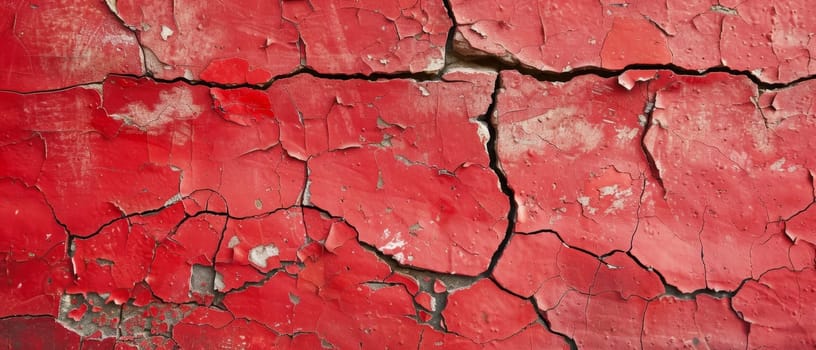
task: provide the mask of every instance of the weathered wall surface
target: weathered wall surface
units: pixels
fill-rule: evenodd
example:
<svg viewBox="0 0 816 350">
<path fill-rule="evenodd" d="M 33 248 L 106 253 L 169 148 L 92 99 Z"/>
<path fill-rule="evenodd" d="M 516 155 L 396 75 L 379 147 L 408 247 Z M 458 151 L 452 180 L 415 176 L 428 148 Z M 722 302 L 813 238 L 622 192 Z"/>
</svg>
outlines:
<svg viewBox="0 0 816 350">
<path fill-rule="evenodd" d="M 7 348 L 129 349 L 133 348 L 432 349 L 803 349 L 816 347 L 816 137 L 816 20 L 816 8 L 806 1 L 757 0 L 727 1 L 312 0 L 308 1 L 7 0 L 0 3 L 0 305 L 0 346 Z"/>
</svg>

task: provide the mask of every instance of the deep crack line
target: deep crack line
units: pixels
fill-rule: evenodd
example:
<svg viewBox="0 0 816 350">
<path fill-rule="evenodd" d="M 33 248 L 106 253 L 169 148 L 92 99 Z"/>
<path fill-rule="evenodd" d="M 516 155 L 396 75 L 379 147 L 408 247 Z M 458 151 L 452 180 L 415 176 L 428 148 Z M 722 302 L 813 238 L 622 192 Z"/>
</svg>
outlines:
<svg viewBox="0 0 816 350">
<path fill-rule="evenodd" d="M 654 114 L 656 107 L 657 91 L 655 91 L 653 97 L 649 97 L 649 99 L 644 107 L 643 114 L 645 117 L 645 123 L 640 142 L 641 149 L 646 159 L 647 164 L 652 176 L 662 190 L 664 197 L 668 194 L 662 178 L 660 168 L 648 144 L 648 138 L 653 127 L 657 126 L 654 118 Z M 644 182 L 644 194 L 645 192 L 645 180 Z"/>
<path fill-rule="evenodd" d="M 508 197 L 509 207 L 507 215 L 507 228 L 504 237 L 496 249 L 492 257 L 487 269 L 482 275 L 487 276 L 491 275 L 499 261 L 512 236 L 515 231 L 518 206 L 515 200 L 515 192 L 509 184 L 508 178 L 501 168 L 497 145 L 498 139 L 498 117 L 497 112 L 498 98 L 502 83 L 501 76 L 499 73 L 495 79 L 493 92 L 491 95 L 491 102 L 485 114 L 479 118 L 486 126 L 488 130 L 489 136 L 486 147 L 489 158 L 489 167 L 496 175 L 502 192 Z"/>
<path fill-rule="evenodd" d="M 552 323 L 547 316 L 547 313 L 540 308 L 535 298 L 534 297 L 529 299 L 534 308 L 539 319 L 544 325 L 547 330 L 548 331 L 562 338 L 568 345 L 571 350 L 578 350 L 577 343 L 575 339 L 564 333 L 556 331 L 552 327 Z"/>
<path fill-rule="evenodd" d="M 142 75 L 128 74 L 111 74 L 107 76 L 123 77 L 137 79 L 149 79 L 157 83 L 166 84 L 181 83 L 192 86 L 203 86 L 225 90 L 240 89 L 249 89 L 265 91 L 278 81 L 287 79 L 298 75 L 305 74 L 321 79 L 332 80 L 360 80 L 373 82 L 387 80 L 411 80 L 419 82 L 434 81 L 444 81 L 442 77 L 450 68 L 460 66 L 481 68 L 499 72 L 504 71 L 515 71 L 523 75 L 532 77 L 539 81 L 546 82 L 567 82 L 581 76 L 592 75 L 604 78 L 609 78 L 619 76 L 629 71 L 646 70 L 662 70 L 669 71 L 678 76 L 705 76 L 712 73 L 725 73 L 736 76 L 743 76 L 749 79 L 760 90 L 778 90 L 792 87 L 804 82 L 816 79 L 816 75 L 804 77 L 788 83 L 767 83 L 753 76 L 750 72 L 733 70 L 726 67 L 714 67 L 701 71 L 685 69 L 674 65 L 651 65 L 637 64 L 628 66 L 622 69 L 614 70 L 595 67 L 589 67 L 576 69 L 569 72 L 558 72 L 544 71 L 519 65 L 508 64 L 495 57 L 466 57 L 454 51 L 447 50 L 445 66 L 440 71 L 391 73 L 353 74 L 323 73 L 308 67 L 302 67 L 291 72 L 275 76 L 263 84 L 226 84 L 204 80 L 190 79 L 183 77 L 178 77 L 171 79 L 156 78 L 150 71 Z M 25 91 L 19 91 L 0 89 L 0 93 L 12 93 L 24 95 L 59 92 L 81 87 L 91 88 L 95 85 L 102 85 L 106 80 L 84 82 L 52 89 Z"/>
</svg>

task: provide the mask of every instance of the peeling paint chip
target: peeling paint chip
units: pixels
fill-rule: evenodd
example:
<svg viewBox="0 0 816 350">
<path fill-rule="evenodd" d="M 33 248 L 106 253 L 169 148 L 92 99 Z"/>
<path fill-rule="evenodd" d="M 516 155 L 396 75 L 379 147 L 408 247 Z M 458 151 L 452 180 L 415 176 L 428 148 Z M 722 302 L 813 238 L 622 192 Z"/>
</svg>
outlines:
<svg viewBox="0 0 816 350">
<path fill-rule="evenodd" d="M 257 246 L 251 249 L 249 253 L 249 261 L 258 266 L 262 268 L 267 268 L 267 259 L 270 257 L 274 257 L 279 255 L 279 250 L 274 244 L 268 244 L 270 245 Z"/>
<path fill-rule="evenodd" d="M 174 34 L 174 31 L 168 27 L 164 25 L 162 25 L 161 28 L 161 34 L 160 32 L 161 37 L 164 41 L 168 41 L 167 40 L 170 36 Z"/>
</svg>

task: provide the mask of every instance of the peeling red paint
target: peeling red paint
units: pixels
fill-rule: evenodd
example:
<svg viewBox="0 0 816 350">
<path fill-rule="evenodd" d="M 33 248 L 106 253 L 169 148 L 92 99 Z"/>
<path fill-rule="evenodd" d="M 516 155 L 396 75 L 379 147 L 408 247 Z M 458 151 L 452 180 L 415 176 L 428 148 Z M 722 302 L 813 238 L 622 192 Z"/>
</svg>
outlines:
<svg viewBox="0 0 816 350">
<path fill-rule="evenodd" d="M 658 80 L 636 83 L 641 77 L 622 79 L 623 89 L 612 79 L 576 79 L 566 84 L 539 83 L 514 73 L 503 74 L 504 93 L 498 96 L 499 157 L 519 203 L 517 231 L 526 232 L 553 230 L 561 233 L 566 243 L 602 255 L 616 250 L 631 251 L 644 263 L 661 271 L 669 283 L 688 293 L 697 289 L 734 290 L 744 279 L 755 277 L 773 268 L 792 266 L 788 251 L 793 245 L 782 236 L 783 229 L 773 223 L 791 218 L 813 202 L 810 159 L 786 150 L 810 143 L 799 132 L 811 127 L 806 118 L 789 119 L 790 126 L 769 124 L 762 109 L 752 103 L 760 98 L 750 80 L 716 72 L 702 77 L 682 77 L 658 71 Z M 608 104 L 585 104 L 576 92 L 602 93 L 611 99 Z M 536 106 L 526 107 L 531 95 L 547 94 Z M 569 175 L 544 171 L 553 167 L 569 169 Z M 776 92 L 789 95 L 808 83 Z M 748 183 L 757 191 L 749 193 L 740 190 Z M 529 177 L 530 169 L 545 176 Z M 708 102 L 711 95 L 719 96 L 718 101 Z M 587 180 L 575 183 L 575 175 Z M 680 256 L 686 264 L 674 264 Z M 734 208 L 734 200 L 742 204 Z M 739 232 L 739 239 L 730 236 Z"/>
<path fill-rule="evenodd" d="M 755 0 L 725 3 L 712 0 L 690 2 L 674 1 L 657 2 L 643 0 L 627 1 L 563 2 L 555 1 L 521 2 L 513 0 L 452 0 L 451 5 L 456 21 L 456 43 L 464 53 L 475 55 L 490 55 L 545 71 L 565 72 L 588 67 L 618 69 L 637 64 L 673 64 L 688 69 L 701 71 L 717 67 L 725 67 L 738 71 L 746 71 L 764 82 L 787 83 L 813 74 L 816 64 L 812 59 L 815 50 L 810 35 L 815 27 L 805 19 L 814 15 L 808 1 L 761 1 Z"/>
<path fill-rule="evenodd" d="M 810 11 L 805 1 L 594 2 L 444 1 L 302 1 L 227 3 L 120 0 L 78 4 L 55 1 L 0 4 L 0 47 L 0 169 L 0 345 L 8 348 L 129 349 L 221 348 L 340 349 L 542 349 L 665 348 L 724 349 L 803 348 L 816 346 L 813 305 L 816 279 L 816 178 L 814 96 Z"/>
<path fill-rule="evenodd" d="M 546 312 L 552 321 L 565 322 L 564 317 L 574 323 L 575 318 L 590 317 L 561 311 L 572 306 L 570 302 L 581 303 L 577 298 L 581 297 L 594 299 L 598 296 L 624 304 L 627 311 L 631 306 L 627 301 L 655 298 L 663 293 L 664 289 L 658 277 L 654 272 L 647 271 L 623 253 L 616 253 L 606 258 L 601 259 L 565 246 L 552 234 L 542 233 L 534 235 L 514 235 L 494 273 L 497 280 L 501 285 L 513 292 L 526 297 L 535 297 L 537 307 Z"/>
<path fill-rule="evenodd" d="M 358 151 L 337 151 L 310 161 L 309 166 L 313 178 L 310 188 L 312 202 L 344 217 L 362 233 L 360 239 L 375 246 L 379 250 L 391 256 L 401 264 L 433 269 L 437 271 L 475 275 L 485 270 L 501 239 L 505 221 L 506 203 L 502 201 L 495 176 L 491 171 L 477 165 L 461 168 L 452 173 L 418 164 L 406 164 L 391 151 L 375 149 L 362 149 Z M 384 200 L 380 197 L 365 197 L 378 191 L 395 200 Z M 361 204 L 366 212 L 356 211 Z M 408 179 L 422 179 L 422 184 Z M 344 168 L 343 164 L 350 164 L 354 168 Z M 365 218 L 376 214 L 376 219 Z"/>
<path fill-rule="evenodd" d="M 212 215 L 201 215 L 184 221 L 173 234 L 160 242 L 156 248 L 149 273 L 145 280 L 155 295 L 162 300 L 177 303 L 183 303 L 193 301 L 209 304 L 213 296 L 209 291 L 213 287 L 201 288 L 195 282 L 195 267 L 212 268 L 212 254 L 216 249 L 226 221 L 224 217 Z M 210 282 L 213 277 L 206 277 L 205 281 Z"/>
<path fill-rule="evenodd" d="M 655 202 L 654 206 L 646 205 L 641 215 L 655 217 L 645 219 L 634 239 L 633 252 L 647 264 L 655 266 L 670 282 L 687 291 L 707 287 L 719 290 L 734 290 L 745 278 L 756 278 L 769 269 L 791 265 L 788 252 L 791 242 L 780 240 L 781 247 L 767 249 L 774 237 L 781 238 L 783 231 L 772 223 L 786 220 L 813 202 L 813 190 L 809 170 L 815 166 L 808 155 L 797 156 L 788 151 L 793 144 L 798 147 L 809 142 L 800 135 L 811 127 L 804 117 L 791 119 L 788 125 L 771 125 L 763 117 L 764 112 L 753 104 L 759 97 L 754 86 L 746 78 L 736 78 L 726 74 L 711 74 L 704 77 L 681 78 L 666 88 L 657 92 L 653 123 L 644 139 L 645 148 L 654 156 L 656 167 L 662 179 L 662 189 L 647 187 L 643 203 Z M 677 254 L 702 257 L 689 282 L 680 283 L 690 274 L 657 262 L 666 259 L 650 246 L 675 243 L 678 237 L 687 244 L 675 244 Z M 755 258 L 774 259 L 772 264 L 756 263 Z M 676 113 L 682 107 L 691 120 Z M 706 118 L 715 110 L 718 118 Z M 712 95 L 719 96 L 718 101 L 709 101 Z M 742 190 L 747 187 L 754 189 L 750 193 Z M 695 196 L 705 192 L 705 197 Z"/>
<path fill-rule="evenodd" d="M 288 348 L 290 344 L 289 338 L 280 337 L 269 329 L 256 322 L 243 319 L 236 319 L 228 312 L 216 309 L 198 308 L 173 328 L 173 336 L 182 348 L 206 348 L 210 347 L 221 348 Z M 202 333 L 210 334 L 208 337 L 201 337 Z"/>
<path fill-rule="evenodd" d="M 304 59 L 307 66 L 321 72 L 331 73 L 366 74 L 377 72 L 432 72 L 440 70 L 444 66 L 445 43 L 450 20 L 441 1 L 334 1 L 321 0 L 317 1 L 284 1 L 284 18 L 296 24 L 304 46 Z M 327 25 L 334 29 L 327 33 Z"/>
<path fill-rule="evenodd" d="M 483 279 L 464 289 L 453 291 L 448 298 L 448 304 L 443 313 L 448 330 L 479 343 L 508 338 L 532 323 L 537 319 L 533 306 L 521 299 L 503 292 L 496 284 L 489 280 Z"/>
<path fill-rule="evenodd" d="M 295 108 L 276 114 L 281 120 L 281 143 L 288 152 L 301 159 L 309 158 L 309 202 L 343 217 L 361 233 L 361 240 L 394 257 L 399 263 L 438 271 L 475 275 L 485 270 L 502 236 L 507 208 L 494 173 L 489 169 L 482 124 L 475 120 L 479 105 L 486 107 L 490 81 L 484 79 L 486 74 L 476 72 L 462 75 L 476 77 L 475 81 L 420 83 L 407 81 L 369 82 L 355 81 L 332 83 L 332 88 L 294 100 Z M 314 78 L 298 77 L 272 86 L 274 92 L 291 101 L 293 92 L 315 84 Z M 411 114 L 404 113 L 406 96 L 412 96 Z M 424 179 L 421 183 L 412 179 Z"/>
<path fill-rule="evenodd" d="M 76 284 L 68 290 L 82 292 L 111 293 L 112 301 L 118 304 L 124 303 L 130 295 L 128 291 L 147 277 L 155 250 L 155 239 L 147 234 L 141 226 L 135 226 L 129 228 L 126 221 L 119 221 L 101 230 L 95 237 L 84 240 L 78 240 L 74 241 L 72 265 L 73 264 Z M 113 291 L 122 291 L 125 296 L 124 300 L 117 298 Z"/>
<path fill-rule="evenodd" d="M 250 287 L 245 290 L 231 293 L 225 297 L 224 304 L 232 314 L 259 322 L 280 334 L 316 333 L 323 342 L 337 347 L 344 348 L 360 343 L 394 347 L 408 346 L 418 341 L 418 333 L 406 331 L 417 324 L 406 316 L 416 314 L 407 289 L 398 284 L 392 285 L 383 281 L 391 274 L 390 268 L 371 253 L 364 250 L 352 240 L 348 240 L 343 245 L 335 249 L 334 253 L 323 250 L 304 260 L 305 267 L 295 278 L 278 272 L 260 287 Z M 269 300 L 259 307 L 257 300 Z M 376 314 L 369 314 L 364 310 L 377 310 Z M 333 225 L 344 225 L 338 221 Z M 406 332 L 395 332 L 398 328 Z"/>
<path fill-rule="evenodd" d="M 56 316 L 60 295 L 71 279 L 71 270 L 66 254 L 66 231 L 54 221 L 50 209 L 39 191 L 16 181 L 5 179 L 0 181 L 0 196 L 4 199 L 0 204 L 0 217 L 4 223 L 0 229 L 0 271 L 4 277 L 0 283 L 0 295 L 5 301 L 0 308 L 0 317 L 20 315 L 47 315 Z M 14 203 L 10 202 L 13 197 Z M 31 321 L 37 323 L 41 321 Z"/>
<path fill-rule="evenodd" d="M 770 271 L 755 281 L 748 281 L 732 300 L 733 307 L 750 325 L 751 330 L 748 341 L 750 348 L 799 347 L 804 348 L 813 347 L 816 342 L 816 334 L 813 327 L 816 323 L 811 307 L 816 297 L 816 274 L 812 268 L 799 271 L 794 271 L 783 269 Z"/>
<path fill-rule="evenodd" d="M 614 250 L 627 250 L 637 225 L 637 216 L 647 166 L 640 147 L 645 116 L 641 117 L 647 98 L 644 85 L 637 85 L 630 91 L 619 86 L 614 78 L 602 79 L 590 76 L 582 76 L 566 84 L 542 83 L 516 73 L 509 72 L 502 75 L 503 92 L 499 94 L 497 107 L 498 147 L 499 158 L 519 205 L 516 230 L 520 232 L 533 232 L 547 228 L 563 233 L 565 242 L 601 254 Z M 603 94 L 606 103 L 585 103 L 593 94 Z M 551 169 L 569 169 L 569 173 L 549 171 Z M 546 94 L 544 98 L 533 98 Z"/>
<path fill-rule="evenodd" d="M 721 349 L 745 349 L 747 345 L 747 339 L 748 327 L 736 317 L 730 309 L 728 301 L 724 299 L 717 299 L 704 295 L 699 295 L 693 300 L 680 300 L 669 297 L 663 297 L 651 302 L 648 307 L 644 316 L 642 338 L 643 347 L 650 348 L 680 348 L 687 347 L 698 348 L 703 347 Z"/>
<path fill-rule="evenodd" d="M 75 85 L 101 81 L 108 74 L 130 74 L 139 75 L 144 73 L 139 43 L 136 36 L 118 23 L 109 13 L 103 1 L 73 2 L 50 0 L 33 2 L 13 0 L 4 2 L 0 7 L 0 47 L 3 53 L 0 57 L 0 90 L 11 90 L 20 92 L 57 89 Z"/>
<path fill-rule="evenodd" d="M 213 4 L 190 1 L 172 1 L 117 0 L 110 9 L 137 35 L 144 48 L 147 70 L 157 77 L 171 79 L 178 77 L 190 79 L 210 79 L 215 82 L 227 84 L 251 83 L 256 84 L 265 82 L 273 76 L 294 71 L 300 64 L 301 58 L 298 46 L 298 33 L 295 25 L 282 17 L 283 11 L 279 2 L 257 2 L 243 6 L 236 3 L 221 3 Z"/>
<path fill-rule="evenodd" d="M 200 79 L 225 84 L 263 84 L 278 76 L 306 67 L 325 73 L 363 74 L 405 72 L 436 72 L 444 65 L 445 43 L 450 22 L 440 1 L 401 2 L 394 0 L 382 2 L 346 2 L 312 1 L 256 2 L 249 4 L 206 4 L 194 2 L 162 2 L 134 0 L 112 2 L 111 10 L 137 35 L 144 48 L 147 69 L 156 77 L 170 79 L 181 77 L 193 80 Z M 328 23 L 337 30 L 327 34 L 325 27 Z"/>
</svg>

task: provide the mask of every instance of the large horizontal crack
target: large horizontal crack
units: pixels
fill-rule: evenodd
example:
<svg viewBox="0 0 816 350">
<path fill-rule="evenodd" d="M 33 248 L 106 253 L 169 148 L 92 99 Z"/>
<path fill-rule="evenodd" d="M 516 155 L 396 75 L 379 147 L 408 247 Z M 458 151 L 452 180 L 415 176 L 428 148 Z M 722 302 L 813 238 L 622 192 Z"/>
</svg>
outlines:
<svg viewBox="0 0 816 350">
<path fill-rule="evenodd" d="M 504 71 L 516 71 L 523 75 L 529 76 L 543 82 L 567 82 L 577 77 L 591 75 L 606 78 L 619 76 L 629 71 L 638 70 L 662 70 L 669 71 L 679 76 L 704 76 L 711 73 L 725 73 L 736 76 L 742 76 L 748 78 L 760 90 L 776 90 L 792 87 L 810 80 L 816 79 L 816 75 L 803 77 L 789 83 L 769 83 L 761 81 L 749 72 L 734 70 L 724 67 L 714 67 L 701 71 L 685 69 L 674 65 L 634 64 L 622 69 L 613 70 L 593 67 L 579 68 L 569 72 L 549 72 L 508 64 L 500 60 L 491 58 L 466 58 L 452 55 L 451 64 L 446 65 L 446 69 L 459 67 L 470 68 L 499 72 Z M 263 84 L 225 84 L 202 80 L 197 80 L 180 77 L 173 79 L 165 79 L 157 78 L 149 74 L 142 75 L 122 74 L 111 74 L 115 76 L 134 78 L 148 78 L 156 82 L 165 84 L 182 83 L 193 86 L 203 86 L 227 90 L 232 89 L 243 89 L 266 90 L 278 81 L 304 74 L 323 79 L 332 80 L 355 80 L 374 81 L 400 79 L 412 80 L 420 82 L 433 81 L 444 81 L 443 76 L 447 71 L 443 69 L 436 73 L 392 73 L 354 74 L 331 74 L 318 72 L 310 68 L 303 67 L 293 72 L 277 76 Z M 0 93 L 13 93 L 25 95 L 58 92 L 80 87 L 95 87 L 105 81 L 91 81 L 53 89 L 29 91 L 0 90 Z"/>
</svg>

